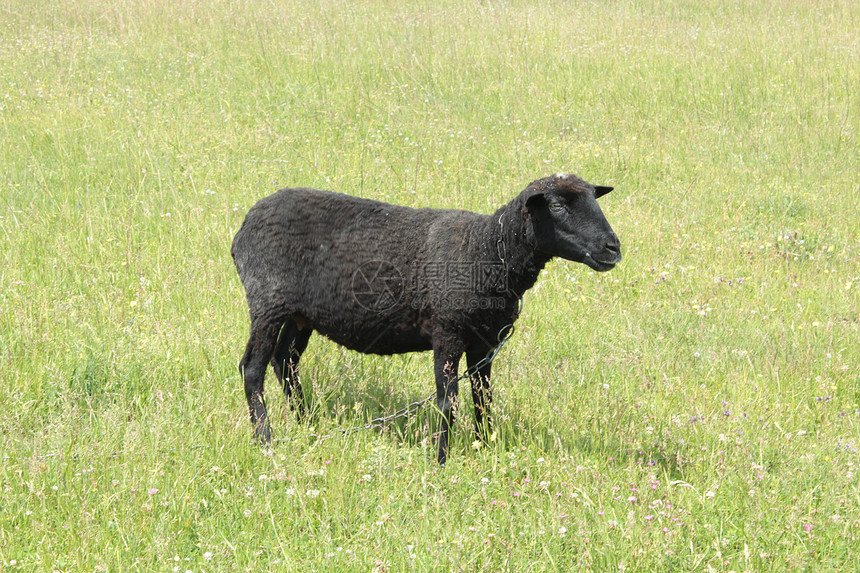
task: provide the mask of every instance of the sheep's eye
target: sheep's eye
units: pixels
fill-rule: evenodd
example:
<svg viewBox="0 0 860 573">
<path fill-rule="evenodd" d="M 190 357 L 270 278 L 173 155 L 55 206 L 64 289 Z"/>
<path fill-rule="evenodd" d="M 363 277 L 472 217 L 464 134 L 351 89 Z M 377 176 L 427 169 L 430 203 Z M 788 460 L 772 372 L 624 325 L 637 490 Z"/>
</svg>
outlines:
<svg viewBox="0 0 860 573">
<path fill-rule="evenodd" d="M 550 209 L 554 211 L 560 211 L 564 209 L 564 207 L 562 203 L 558 202 L 554 202 L 550 204 Z"/>
</svg>

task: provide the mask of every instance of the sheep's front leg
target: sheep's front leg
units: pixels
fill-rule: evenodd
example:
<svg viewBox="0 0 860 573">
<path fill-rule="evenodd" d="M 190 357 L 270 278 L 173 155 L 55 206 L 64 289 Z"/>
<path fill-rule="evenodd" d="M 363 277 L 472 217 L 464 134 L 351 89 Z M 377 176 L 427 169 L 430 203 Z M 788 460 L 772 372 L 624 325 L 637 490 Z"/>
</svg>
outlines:
<svg viewBox="0 0 860 573">
<path fill-rule="evenodd" d="M 478 350 L 467 350 L 466 355 L 470 376 L 471 387 L 475 413 L 476 431 L 479 439 L 486 443 L 491 433 L 491 420 L 490 407 L 492 399 L 490 380 L 492 362 L 488 361 L 478 367 L 481 361 L 485 359 L 489 351 L 485 349 Z"/>
<path fill-rule="evenodd" d="M 460 356 L 451 352 L 445 352 L 438 349 L 434 351 L 435 374 L 437 393 L 437 406 L 441 414 L 441 422 L 440 426 L 437 458 L 440 465 L 445 465 L 448 452 L 449 432 L 454 420 L 454 409 L 456 405 L 458 394 L 458 367 Z"/>
</svg>

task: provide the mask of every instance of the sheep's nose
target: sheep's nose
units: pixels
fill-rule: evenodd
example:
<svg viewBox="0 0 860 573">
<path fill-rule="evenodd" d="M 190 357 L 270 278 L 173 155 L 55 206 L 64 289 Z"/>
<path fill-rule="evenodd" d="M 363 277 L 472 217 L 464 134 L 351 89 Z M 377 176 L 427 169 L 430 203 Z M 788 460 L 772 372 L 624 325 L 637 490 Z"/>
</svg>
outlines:
<svg viewBox="0 0 860 573">
<path fill-rule="evenodd" d="M 605 246 L 605 250 L 613 255 L 616 259 L 616 261 L 620 261 L 621 259 L 620 242 L 617 236 L 613 233 L 611 237 L 607 242 Z"/>
</svg>

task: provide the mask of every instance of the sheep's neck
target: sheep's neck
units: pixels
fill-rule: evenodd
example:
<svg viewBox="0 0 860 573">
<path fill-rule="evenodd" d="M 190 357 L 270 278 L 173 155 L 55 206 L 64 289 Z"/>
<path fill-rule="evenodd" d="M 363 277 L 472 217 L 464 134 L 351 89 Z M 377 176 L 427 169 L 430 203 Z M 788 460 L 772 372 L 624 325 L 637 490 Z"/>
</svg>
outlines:
<svg viewBox="0 0 860 573">
<path fill-rule="evenodd" d="M 535 284 L 539 274 L 551 257 L 543 253 L 537 251 L 533 234 L 522 216 L 519 208 L 514 205 L 509 205 L 490 216 L 488 222 L 490 228 L 486 236 L 492 237 L 491 244 L 484 247 L 490 251 L 484 255 L 488 258 L 496 257 L 505 268 L 506 290 L 520 297 Z"/>
</svg>

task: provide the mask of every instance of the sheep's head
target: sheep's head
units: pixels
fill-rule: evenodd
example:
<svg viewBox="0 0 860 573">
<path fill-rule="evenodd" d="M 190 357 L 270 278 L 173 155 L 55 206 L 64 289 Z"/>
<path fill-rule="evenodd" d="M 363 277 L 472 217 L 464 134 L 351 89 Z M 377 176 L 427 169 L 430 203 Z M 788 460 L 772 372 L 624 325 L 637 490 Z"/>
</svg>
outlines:
<svg viewBox="0 0 860 573">
<path fill-rule="evenodd" d="M 573 175 L 558 174 L 534 182 L 524 191 L 526 212 L 531 221 L 538 250 L 546 254 L 585 264 L 597 271 L 608 271 L 621 261 L 620 243 L 597 203 L 597 199 L 611 191 L 613 187 L 595 186 Z"/>
</svg>

